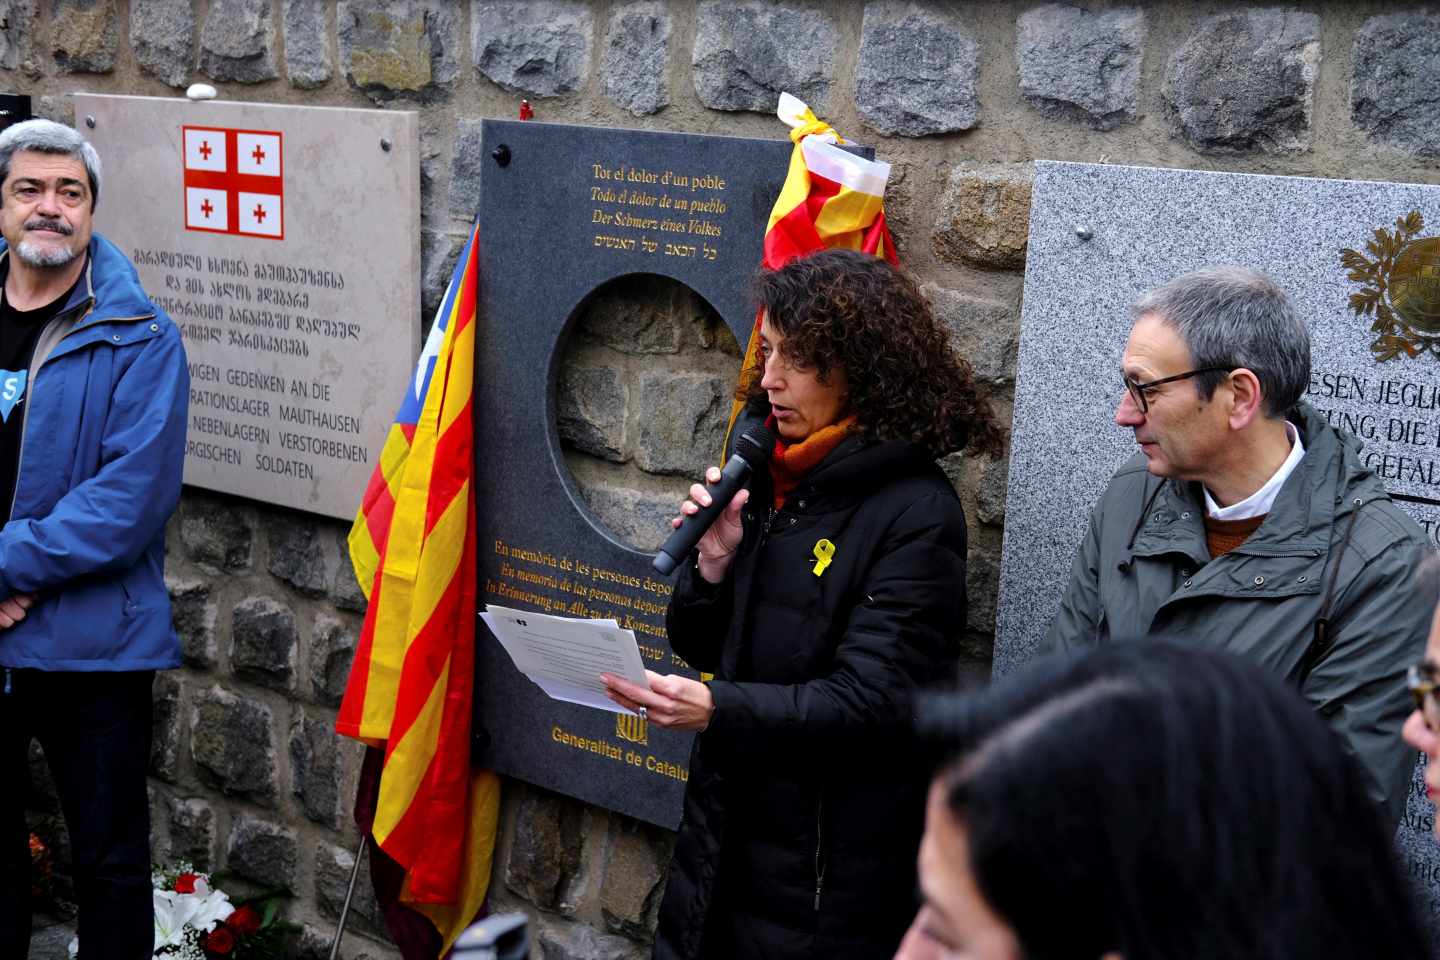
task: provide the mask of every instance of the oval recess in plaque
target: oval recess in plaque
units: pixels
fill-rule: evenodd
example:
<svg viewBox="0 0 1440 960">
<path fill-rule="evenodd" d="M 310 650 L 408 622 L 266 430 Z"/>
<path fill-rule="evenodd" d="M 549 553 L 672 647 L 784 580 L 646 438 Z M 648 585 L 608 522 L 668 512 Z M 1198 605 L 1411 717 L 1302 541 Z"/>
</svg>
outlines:
<svg viewBox="0 0 1440 960">
<path fill-rule="evenodd" d="M 669 532 L 669 522 L 690 484 L 719 459 L 742 352 L 727 324 L 707 301 L 688 286 L 671 278 L 649 273 L 622 275 L 595 288 L 570 313 L 556 351 L 550 381 L 551 442 L 555 445 L 557 468 L 578 509 L 599 529 L 619 543 L 642 552 L 653 552 Z"/>
</svg>

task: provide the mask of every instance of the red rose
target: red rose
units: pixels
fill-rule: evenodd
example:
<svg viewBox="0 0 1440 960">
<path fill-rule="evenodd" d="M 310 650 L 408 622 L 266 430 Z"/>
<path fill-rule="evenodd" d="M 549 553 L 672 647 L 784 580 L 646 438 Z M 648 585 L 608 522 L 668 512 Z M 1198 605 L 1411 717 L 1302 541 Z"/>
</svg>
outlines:
<svg viewBox="0 0 1440 960">
<path fill-rule="evenodd" d="M 235 947 L 235 936 L 227 927 L 222 925 L 208 934 L 204 946 L 208 952 L 227 956 Z"/>
<path fill-rule="evenodd" d="M 175 884 L 175 892 L 183 894 L 192 894 L 195 890 L 195 884 L 198 878 L 196 874 L 192 873 L 182 873 L 177 878 Z"/>
<path fill-rule="evenodd" d="M 225 923 L 237 936 L 246 936 L 256 932 L 261 928 L 262 919 L 259 913 L 248 905 L 239 907 L 230 916 Z"/>
</svg>

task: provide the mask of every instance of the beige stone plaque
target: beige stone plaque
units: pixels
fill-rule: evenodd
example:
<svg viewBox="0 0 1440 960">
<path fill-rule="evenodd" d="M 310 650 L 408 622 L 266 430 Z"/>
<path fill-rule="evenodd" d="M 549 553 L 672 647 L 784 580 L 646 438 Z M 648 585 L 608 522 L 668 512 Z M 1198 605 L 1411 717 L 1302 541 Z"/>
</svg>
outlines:
<svg viewBox="0 0 1440 960">
<path fill-rule="evenodd" d="M 96 229 L 120 247 L 136 266 L 146 291 L 176 321 L 184 338 L 192 380 L 184 480 L 189 484 L 339 518 L 352 518 L 419 356 L 419 130 L 415 113 L 80 94 L 75 97 L 77 127 L 96 145 L 104 166 Z"/>
</svg>

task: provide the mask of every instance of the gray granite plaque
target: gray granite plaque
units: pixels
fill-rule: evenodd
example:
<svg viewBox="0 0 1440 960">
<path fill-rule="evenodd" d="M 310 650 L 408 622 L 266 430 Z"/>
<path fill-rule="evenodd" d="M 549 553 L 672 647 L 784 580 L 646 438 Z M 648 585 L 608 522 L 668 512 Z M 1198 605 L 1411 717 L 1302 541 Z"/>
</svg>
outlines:
<svg viewBox="0 0 1440 960">
<path fill-rule="evenodd" d="M 104 172 L 96 228 L 130 257 L 147 292 L 176 321 L 184 338 L 192 381 L 184 479 L 189 484 L 339 518 L 352 519 L 419 353 L 419 243 L 418 124 L 414 113 L 80 94 L 74 99 L 79 128 L 100 151 Z"/>
<path fill-rule="evenodd" d="M 786 172 L 792 146 L 787 142 L 486 120 L 482 125 L 480 323 L 477 334 L 476 442 L 481 601 L 572 616 L 612 618 L 635 632 L 646 667 L 661 673 L 698 674 L 672 654 L 663 623 L 672 582 L 651 569 L 652 556 L 619 543 L 596 522 L 568 473 L 555 425 L 556 369 L 566 335 L 596 287 L 625 274 L 651 275 L 680 281 L 708 301 L 744 345 L 755 320 L 747 289 L 760 261 L 764 227 Z M 519 673 L 492 637 L 482 630 L 478 641 L 477 722 L 483 762 L 501 772 L 669 828 L 678 824 L 692 735 L 657 729 L 633 718 L 553 701 Z M 676 483 L 677 505 L 689 480 Z"/>
<path fill-rule="evenodd" d="M 1130 325 L 1128 307 L 1145 291 L 1187 271 L 1218 262 L 1250 266 L 1269 274 L 1289 293 L 1311 329 L 1314 369 L 1308 400 L 1336 423 L 1364 439 L 1367 460 L 1436 543 L 1440 540 L 1440 356 L 1427 333 L 1440 331 L 1434 290 L 1440 262 L 1440 231 L 1440 186 L 1415 185 L 1040 162 L 1036 166 L 1025 287 L 995 656 L 997 675 L 1013 670 L 1033 655 L 1062 594 L 1089 512 L 1117 466 L 1136 451 L 1132 433 L 1112 422 L 1121 394 L 1117 373 Z M 1341 249 L 1363 250 L 1377 229 L 1399 234 L 1389 305 L 1405 313 L 1421 336 L 1384 340 L 1353 312 L 1350 299 L 1362 286 L 1347 279 Z M 1398 840 L 1414 876 L 1422 882 L 1430 915 L 1440 919 L 1440 849 L 1430 831 L 1434 818 L 1417 775 Z M 1424 223 L 1412 232 L 1395 224 L 1414 212 Z"/>
</svg>

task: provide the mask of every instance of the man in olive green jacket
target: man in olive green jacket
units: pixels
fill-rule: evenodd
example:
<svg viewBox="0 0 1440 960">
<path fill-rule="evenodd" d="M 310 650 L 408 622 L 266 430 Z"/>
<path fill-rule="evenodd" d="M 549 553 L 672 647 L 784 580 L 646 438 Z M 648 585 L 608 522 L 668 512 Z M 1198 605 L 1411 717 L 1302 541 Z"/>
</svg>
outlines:
<svg viewBox="0 0 1440 960">
<path fill-rule="evenodd" d="M 1432 606 L 1414 581 L 1427 546 L 1423 530 L 1391 501 L 1380 481 L 1364 464 L 1358 443 L 1301 400 L 1310 377 L 1309 336 L 1283 292 L 1264 276 L 1241 268 L 1212 268 L 1178 278 L 1141 299 L 1122 363 L 1126 389 L 1114 419 L 1133 431 L 1142 450 L 1121 467 L 1094 509 L 1067 590 L 1045 641 L 1051 650 L 1146 637 L 1209 645 L 1251 657 L 1293 682 L 1336 731 L 1372 780 L 1366 787 L 1396 824 L 1402 815 L 1415 756 L 1397 735 L 1411 707 L 1404 681 L 1406 668 L 1422 656 Z"/>
</svg>

